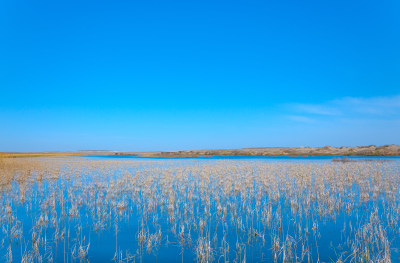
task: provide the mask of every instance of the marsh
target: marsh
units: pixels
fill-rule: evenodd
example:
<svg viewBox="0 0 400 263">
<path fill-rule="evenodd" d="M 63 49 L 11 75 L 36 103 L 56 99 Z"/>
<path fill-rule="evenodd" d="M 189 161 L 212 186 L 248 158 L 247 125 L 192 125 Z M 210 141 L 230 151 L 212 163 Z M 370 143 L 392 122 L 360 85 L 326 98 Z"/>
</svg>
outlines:
<svg viewBox="0 0 400 263">
<path fill-rule="evenodd" d="M 332 162 L 331 158 L 296 158 L 292 159 L 250 158 L 210 158 L 169 159 L 112 157 L 100 158 L 69 157 L 65 158 L 32 158 L 2 159 L 1 166 L 0 222 L 2 227 L 0 237 L 1 262 L 285 262 L 399 262 L 400 201 L 400 159 L 394 158 L 389 161 Z"/>
</svg>

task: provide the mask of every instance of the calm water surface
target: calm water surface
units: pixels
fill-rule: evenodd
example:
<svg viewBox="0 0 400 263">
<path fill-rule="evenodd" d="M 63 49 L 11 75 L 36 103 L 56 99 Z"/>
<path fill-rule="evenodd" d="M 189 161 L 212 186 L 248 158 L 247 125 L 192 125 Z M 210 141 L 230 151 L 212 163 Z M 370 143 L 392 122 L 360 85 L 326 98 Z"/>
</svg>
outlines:
<svg viewBox="0 0 400 263">
<path fill-rule="evenodd" d="M 400 158 L 349 157 L 356 162 L 340 163 L 332 162 L 332 156 L 304 157 L 224 157 L 202 158 L 152 158 L 120 156 L 69 158 L 42 158 L 43 167 L 26 178 L 20 175 L 11 185 L 3 187 L 1 197 L 2 212 L 1 262 L 7 262 L 12 256 L 12 262 L 120 262 L 316 262 L 358 262 L 363 259 L 368 259 L 372 262 L 400 262 L 399 246 L 400 184 Z"/>
</svg>

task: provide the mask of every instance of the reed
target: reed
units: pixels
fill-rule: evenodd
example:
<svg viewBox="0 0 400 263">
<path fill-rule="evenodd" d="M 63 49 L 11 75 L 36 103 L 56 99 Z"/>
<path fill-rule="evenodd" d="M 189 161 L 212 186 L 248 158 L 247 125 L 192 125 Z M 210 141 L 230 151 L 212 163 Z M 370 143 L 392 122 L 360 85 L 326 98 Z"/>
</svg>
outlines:
<svg viewBox="0 0 400 263">
<path fill-rule="evenodd" d="M 108 258 L 117 262 L 143 262 L 157 257 L 168 249 L 179 253 L 183 262 L 191 255 L 191 261 L 202 262 L 222 261 L 227 262 L 254 262 L 266 260 L 272 262 L 320 262 L 328 259 L 334 262 L 393 262 L 394 244 L 399 241 L 400 195 L 400 162 L 373 162 L 369 161 L 349 162 L 306 163 L 242 161 L 188 160 L 94 160 L 74 158 L 0 158 L 1 186 L 1 246 L 0 251 L 5 261 L 40 262 L 89 262 L 96 252 L 96 246 L 89 241 L 101 233 L 113 233 L 115 238 L 115 253 Z M 127 249 L 120 239 L 131 224 L 137 225 L 136 233 L 132 233 L 133 247 Z"/>
</svg>

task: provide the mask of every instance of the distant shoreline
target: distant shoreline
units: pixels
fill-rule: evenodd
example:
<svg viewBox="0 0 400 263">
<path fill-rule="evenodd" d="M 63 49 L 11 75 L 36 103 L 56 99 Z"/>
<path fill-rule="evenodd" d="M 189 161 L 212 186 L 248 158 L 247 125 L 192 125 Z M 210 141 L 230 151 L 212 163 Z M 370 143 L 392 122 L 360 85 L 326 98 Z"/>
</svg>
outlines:
<svg viewBox="0 0 400 263">
<path fill-rule="evenodd" d="M 369 145 L 370 146 L 342 147 L 334 147 L 330 146 L 320 147 L 273 147 L 253 148 L 231 149 L 209 150 L 197 150 L 175 151 L 154 151 L 150 152 L 128 151 L 76 151 L 54 152 L 1 152 L 0 157 L 12 158 L 23 157 L 46 157 L 91 156 L 129 155 L 137 155 L 141 157 L 173 157 L 177 158 L 223 156 L 268 156 L 272 157 L 277 156 L 352 156 L 374 156 L 378 157 L 393 156 L 400 156 L 400 145 L 385 145 L 381 146 Z"/>
</svg>

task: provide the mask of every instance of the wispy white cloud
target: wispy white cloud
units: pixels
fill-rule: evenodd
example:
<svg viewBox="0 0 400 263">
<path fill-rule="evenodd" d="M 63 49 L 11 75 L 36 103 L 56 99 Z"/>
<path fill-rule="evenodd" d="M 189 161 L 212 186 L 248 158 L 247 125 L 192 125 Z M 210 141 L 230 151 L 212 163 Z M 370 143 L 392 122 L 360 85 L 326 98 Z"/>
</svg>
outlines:
<svg viewBox="0 0 400 263">
<path fill-rule="evenodd" d="M 303 104 L 297 103 L 299 104 L 292 104 L 291 107 L 295 110 L 299 112 L 310 114 L 321 115 L 339 115 L 340 113 L 341 112 L 329 105 L 315 104 Z"/>
<path fill-rule="evenodd" d="M 309 117 L 298 115 L 289 115 L 286 117 L 294 121 L 306 123 L 311 123 L 315 122 L 315 120 Z"/>
<path fill-rule="evenodd" d="M 400 95 L 396 95 L 398 96 L 386 97 L 359 98 L 348 97 L 337 100 L 331 102 L 340 108 L 350 110 L 355 113 L 370 115 L 383 115 L 387 114 L 394 115 L 400 115 Z"/>
<path fill-rule="evenodd" d="M 395 96 L 385 97 L 373 97 L 369 98 L 355 97 L 347 97 L 316 104 L 308 104 L 298 103 L 290 104 L 288 108 L 292 114 L 318 117 L 326 117 L 330 116 L 335 117 L 376 117 L 400 117 L 400 94 Z"/>
</svg>

